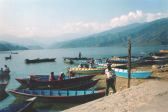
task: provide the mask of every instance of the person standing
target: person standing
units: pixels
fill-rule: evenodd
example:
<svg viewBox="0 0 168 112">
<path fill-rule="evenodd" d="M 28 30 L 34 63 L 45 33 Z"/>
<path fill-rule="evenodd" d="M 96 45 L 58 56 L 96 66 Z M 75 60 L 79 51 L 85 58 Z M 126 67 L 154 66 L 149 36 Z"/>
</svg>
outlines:
<svg viewBox="0 0 168 112">
<path fill-rule="evenodd" d="M 114 94 L 116 91 L 115 85 L 116 81 L 116 77 L 115 72 L 113 69 L 112 71 L 111 64 L 107 64 L 107 69 L 105 70 L 106 78 L 106 97 L 109 93 L 109 88 L 111 87 L 113 91 Z"/>
<path fill-rule="evenodd" d="M 4 65 L 4 72 L 10 73 L 10 70 L 8 66 L 6 65 Z"/>
<path fill-rule="evenodd" d="M 79 58 L 83 57 L 82 56 L 81 52 L 79 52 Z"/>
</svg>

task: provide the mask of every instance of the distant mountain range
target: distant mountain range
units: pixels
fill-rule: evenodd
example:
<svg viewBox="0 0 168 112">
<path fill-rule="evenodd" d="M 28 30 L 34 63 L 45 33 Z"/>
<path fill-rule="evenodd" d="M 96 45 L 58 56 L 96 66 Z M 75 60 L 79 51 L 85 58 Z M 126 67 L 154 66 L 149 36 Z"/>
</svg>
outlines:
<svg viewBox="0 0 168 112">
<path fill-rule="evenodd" d="M 162 19 L 156 20 L 151 22 L 141 23 L 137 23 L 121 27 L 110 29 L 110 30 L 95 34 L 86 37 L 82 37 L 77 39 L 61 42 L 57 42 L 49 47 L 52 48 L 68 48 L 87 47 L 95 47 L 114 46 L 127 46 L 128 40 L 130 38 L 132 42 L 133 46 L 144 46 L 163 45 L 168 45 L 168 18 L 164 18 Z M 0 41 L 0 51 L 18 50 L 37 49 L 41 49 L 45 48 L 44 45 L 41 44 L 33 40 L 29 39 L 19 38 L 8 36 L 2 36 L 4 35 L 0 36 L 0 38 L 4 41 Z"/>
<path fill-rule="evenodd" d="M 3 41 L 0 41 L 0 51 L 4 51 L 17 50 L 27 50 L 29 49 L 23 46 L 18 45 L 11 43 Z"/>
<path fill-rule="evenodd" d="M 156 20 L 151 22 L 145 23 L 132 24 L 127 26 L 115 28 L 110 30 L 95 34 L 89 36 L 76 39 L 69 41 L 58 43 L 53 44 L 51 48 L 68 48 L 87 47 L 94 47 L 113 46 L 126 46 L 127 44 L 127 40 L 130 38 L 133 44 L 133 46 L 144 46 L 163 45 L 168 45 L 168 18 L 164 18 L 162 19 Z"/>
</svg>

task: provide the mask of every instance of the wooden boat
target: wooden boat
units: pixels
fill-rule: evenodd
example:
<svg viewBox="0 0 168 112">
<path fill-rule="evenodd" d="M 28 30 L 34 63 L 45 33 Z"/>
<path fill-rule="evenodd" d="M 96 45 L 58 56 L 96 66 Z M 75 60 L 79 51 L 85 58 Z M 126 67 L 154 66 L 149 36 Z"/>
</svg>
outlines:
<svg viewBox="0 0 168 112">
<path fill-rule="evenodd" d="M 82 74 L 84 75 L 76 74 L 73 75 L 75 76 L 70 76 L 70 74 L 68 74 L 64 77 L 64 81 L 66 79 L 67 80 L 68 79 L 72 79 L 79 78 L 76 80 L 81 81 L 88 80 L 92 79 L 95 75 L 96 76 L 95 74 L 91 75 Z M 48 80 L 49 79 L 49 75 L 31 75 L 29 76 L 35 79 L 44 80 Z M 56 78 L 54 79 L 58 79 L 59 76 L 57 75 L 53 76 Z M 87 79 L 84 79 L 82 78 L 86 78 Z M 28 77 L 27 79 L 29 79 Z M 81 79 L 81 78 L 83 79 L 81 80 Z M 25 77 L 25 79 L 26 79 L 26 78 Z"/>
<path fill-rule="evenodd" d="M 112 65 L 111 63 L 111 67 L 115 68 L 116 67 L 126 66 L 126 64 L 117 64 L 113 63 Z M 109 63 L 103 63 L 105 64 L 101 63 L 103 64 L 98 64 L 98 66 L 96 67 L 101 68 L 102 67 L 103 68 L 107 68 L 107 64 Z"/>
<path fill-rule="evenodd" d="M 164 52 L 166 51 L 163 51 L 159 52 L 153 52 L 149 53 L 149 56 L 166 56 L 168 53 Z"/>
<path fill-rule="evenodd" d="M 0 112 L 32 112 L 32 107 L 36 99 L 36 97 L 29 99 L 24 102 L 23 102 L 16 104 L 12 104 L 5 108 L 0 110 Z"/>
<path fill-rule="evenodd" d="M 64 63 L 71 64 L 75 63 L 74 62 L 73 60 L 69 59 L 64 59 Z"/>
<path fill-rule="evenodd" d="M 131 78 L 149 78 L 152 74 L 152 72 L 148 71 L 132 71 L 131 74 Z M 117 76 L 121 77 L 128 78 L 128 70 L 121 69 L 113 68 L 113 69 L 115 72 Z"/>
<path fill-rule="evenodd" d="M 73 60 L 73 64 L 78 66 L 78 65 L 82 64 L 83 65 L 89 65 L 89 60 Z"/>
<path fill-rule="evenodd" d="M 46 90 L 31 90 L 24 89 L 20 90 L 10 90 L 9 92 L 16 96 L 16 97 L 23 98 L 23 99 L 33 97 L 37 97 L 37 101 L 44 102 L 51 102 L 55 103 L 57 102 L 62 103 L 60 102 L 65 103 L 74 103 L 85 102 L 99 98 L 105 96 L 105 90 L 50 90 L 52 89 Z"/>
<path fill-rule="evenodd" d="M 159 64 L 164 65 L 162 64 L 167 64 L 168 58 L 167 56 L 160 56 L 154 55 L 152 56 L 145 57 L 140 61 L 136 63 L 139 65 L 150 65 Z"/>
<path fill-rule="evenodd" d="M 128 57 L 126 56 L 119 57 L 113 56 L 112 58 L 108 60 L 109 62 L 113 63 L 117 63 L 124 64 L 128 63 Z M 136 62 L 140 60 L 140 57 L 136 57 L 134 56 L 132 57 L 131 58 L 131 62 Z"/>
<path fill-rule="evenodd" d="M 21 79 L 15 79 L 19 82 L 23 85 L 23 86 L 28 87 L 32 89 L 37 88 L 45 89 L 47 88 L 62 89 L 88 89 L 96 85 L 98 81 L 98 80 L 84 80 L 82 81 L 74 80 L 70 81 L 72 80 L 61 80 L 63 81 L 58 80 L 54 81 L 42 80 L 38 80 L 38 79 L 33 80 L 29 81 L 31 80 Z"/>
<path fill-rule="evenodd" d="M 75 81 L 73 80 L 80 81 L 84 81 L 89 80 L 96 76 L 95 74 L 91 75 L 82 75 L 82 76 L 78 74 L 74 74 L 76 75 L 72 77 L 68 76 L 68 73 L 64 78 L 64 80 L 68 80 Z M 31 75 L 29 76 L 35 79 L 36 77 L 36 79 L 47 80 L 49 79 L 49 75 Z M 58 79 L 59 76 L 57 75 L 53 76 L 56 78 L 54 79 Z"/>
<path fill-rule="evenodd" d="M 160 53 L 168 53 L 168 50 L 160 50 Z"/>
<path fill-rule="evenodd" d="M 168 56 L 151 56 L 156 60 L 168 60 Z"/>
<path fill-rule="evenodd" d="M 80 57 L 82 58 L 76 57 L 65 57 L 62 59 L 67 60 L 65 59 L 72 60 L 90 60 L 94 58 Z"/>
<path fill-rule="evenodd" d="M 35 59 L 29 60 L 31 59 L 25 59 L 25 63 L 29 64 L 30 63 L 35 63 L 48 62 L 55 62 L 55 59 L 57 58 L 48 58 L 40 59 L 39 58 Z"/>
<path fill-rule="evenodd" d="M 33 75 L 29 76 L 31 77 L 31 81 L 30 78 L 25 78 L 21 79 L 22 78 L 16 78 L 16 80 L 24 86 L 28 86 L 28 87 L 32 85 L 39 87 L 37 86 L 43 86 L 54 85 L 60 87 L 64 85 L 76 84 L 84 81 L 88 81 L 92 79 L 95 75 L 89 75 L 81 76 L 77 76 L 73 77 L 65 76 L 64 80 L 57 80 L 58 79 L 58 76 L 55 76 L 55 78 L 56 80 L 52 81 L 47 80 L 49 79 L 48 77 L 50 76 L 46 75 L 42 76 L 44 75 Z"/>
<path fill-rule="evenodd" d="M 6 57 L 5 56 L 5 60 L 11 60 L 12 58 L 11 54 L 10 56 Z"/>
<path fill-rule="evenodd" d="M 105 68 L 70 68 L 70 71 L 73 71 L 74 73 L 81 74 L 103 74 L 105 70 Z"/>
<path fill-rule="evenodd" d="M 11 54 L 18 54 L 18 52 L 11 52 Z"/>
</svg>

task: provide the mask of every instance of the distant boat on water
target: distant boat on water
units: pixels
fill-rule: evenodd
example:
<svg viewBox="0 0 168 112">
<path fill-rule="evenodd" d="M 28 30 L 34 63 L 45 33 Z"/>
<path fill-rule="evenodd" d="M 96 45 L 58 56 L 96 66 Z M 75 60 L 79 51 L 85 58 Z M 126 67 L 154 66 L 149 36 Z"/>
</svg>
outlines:
<svg viewBox="0 0 168 112">
<path fill-rule="evenodd" d="M 38 58 L 36 59 L 25 59 L 25 63 L 28 64 L 32 63 L 36 63 L 49 62 L 55 62 L 56 58 L 44 58 L 42 59 Z"/>
<path fill-rule="evenodd" d="M 90 60 L 94 58 L 80 57 L 82 58 L 76 57 L 65 57 L 62 59 L 67 60 Z"/>
<path fill-rule="evenodd" d="M 18 54 L 18 52 L 11 52 L 11 54 Z"/>
<path fill-rule="evenodd" d="M 74 62 L 73 60 L 69 59 L 64 59 L 64 63 L 71 64 L 75 63 Z"/>
<path fill-rule="evenodd" d="M 11 54 L 10 56 L 5 57 L 5 60 L 11 60 L 12 58 Z"/>
</svg>

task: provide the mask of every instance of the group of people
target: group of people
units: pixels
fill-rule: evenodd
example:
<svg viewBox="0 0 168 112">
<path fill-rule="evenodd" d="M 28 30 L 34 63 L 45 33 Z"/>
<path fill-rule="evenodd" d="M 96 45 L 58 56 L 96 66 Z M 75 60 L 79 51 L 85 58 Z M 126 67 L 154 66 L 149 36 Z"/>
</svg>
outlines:
<svg viewBox="0 0 168 112">
<path fill-rule="evenodd" d="M 65 79 L 65 75 L 62 71 L 58 77 L 58 79 L 55 78 L 54 73 L 55 72 L 51 72 L 51 74 L 49 76 L 49 81 L 60 80 L 64 80 Z"/>
<path fill-rule="evenodd" d="M 62 72 L 59 74 L 58 79 L 55 78 L 54 73 L 55 72 L 51 72 L 51 74 L 49 76 L 49 81 L 60 80 L 65 80 L 65 74 Z M 70 77 L 74 77 L 75 75 L 76 74 L 72 71 L 68 71 L 68 76 Z"/>
<path fill-rule="evenodd" d="M 1 68 L 0 73 L 5 73 L 3 72 L 7 73 L 10 73 L 10 70 L 8 66 L 6 65 L 4 65 L 4 68 Z"/>
</svg>

